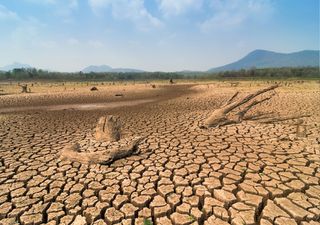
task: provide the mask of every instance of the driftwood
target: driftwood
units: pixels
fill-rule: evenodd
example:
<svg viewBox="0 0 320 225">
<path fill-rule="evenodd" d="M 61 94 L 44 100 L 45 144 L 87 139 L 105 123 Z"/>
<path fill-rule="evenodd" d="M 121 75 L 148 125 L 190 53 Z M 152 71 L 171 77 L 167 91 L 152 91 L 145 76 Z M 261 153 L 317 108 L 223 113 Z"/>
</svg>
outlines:
<svg viewBox="0 0 320 225">
<path fill-rule="evenodd" d="M 138 144 L 146 138 L 144 137 L 131 137 L 124 139 L 120 140 L 120 133 L 121 125 L 119 117 L 108 115 L 99 119 L 96 129 L 95 140 L 90 139 L 86 139 L 82 141 L 76 143 L 70 144 L 65 146 L 60 153 L 60 159 L 64 160 L 65 159 L 72 161 L 76 161 L 82 163 L 89 164 L 93 163 L 104 164 L 110 164 L 116 160 L 135 154 L 139 153 Z"/>
<path fill-rule="evenodd" d="M 206 128 L 226 125 L 234 123 L 240 123 L 243 119 L 246 113 L 253 107 L 272 98 L 274 94 L 272 94 L 259 100 L 254 99 L 264 93 L 266 93 L 279 87 L 278 85 L 274 85 L 269 87 L 259 90 L 240 99 L 236 101 L 235 100 L 239 93 L 237 92 L 227 100 L 227 101 L 221 108 L 217 109 L 205 120 L 203 128 Z M 236 114 L 232 117 L 228 114 L 232 112 Z M 244 106 L 242 109 L 239 108 L 242 106 Z M 247 103 L 249 103 L 245 106 L 244 105 Z"/>
<path fill-rule="evenodd" d="M 111 141 L 111 142 L 120 140 L 121 130 L 121 123 L 119 117 L 108 115 L 108 116 L 100 118 L 96 127 L 96 132 L 95 137 L 97 141 L 105 141 L 103 142 Z"/>
<path fill-rule="evenodd" d="M 86 164 L 101 164 L 108 165 L 117 160 L 135 154 L 139 153 L 138 144 L 146 138 L 142 137 L 141 138 L 137 138 L 133 140 L 128 144 L 115 149 L 116 148 L 114 148 L 110 150 L 106 149 L 105 151 L 91 152 L 81 152 L 80 145 L 77 143 L 72 144 L 65 146 L 61 152 L 60 153 L 60 159 L 64 160 L 65 159 L 72 161 L 74 161 Z"/>
</svg>

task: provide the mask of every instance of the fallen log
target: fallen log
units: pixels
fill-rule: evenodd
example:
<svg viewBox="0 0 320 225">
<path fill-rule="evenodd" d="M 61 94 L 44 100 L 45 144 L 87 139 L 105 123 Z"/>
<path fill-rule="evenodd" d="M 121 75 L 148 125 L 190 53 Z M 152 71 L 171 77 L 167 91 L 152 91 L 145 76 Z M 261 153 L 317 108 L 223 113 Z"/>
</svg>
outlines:
<svg viewBox="0 0 320 225">
<path fill-rule="evenodd" d="M 237 92 L 227 100 L 227 102 L 220 108 L 215 110 L 204 122 L 204 126 L 201 128 L 217 127 L 230 124 L 237 123 L 241 122 L 246 113 L 253 107 L 272 98 L 274 94 L 268 97 L 266 97 L 260 100 L 255 100 L 255 98 L 263 94 L 275 89 L 279 87 L 278 85 L 275 85 L 268 87 L 257 91 L 235 101 L 235 99 L 238 95 L 238 92 Z M 237 108 L 238 110 L 239 111 L 235 112 L 236 118 L 234 118 L 230 117 L 229 113 L 234 112 Z M 252 100 L 254 100 L 242 109 L 238 109 L 242 106 Z"/>
<path fill-rule="evenodd" d="M 89 152 L 81 152 L 79 143 L 76 143 L 65 146 L 60 153 L 60 159 L 64 160 L 68 160 L 78 162 L 85 164 L 98 164 L 109 165 L 113 162 L 119 159 L 127 157 L 131 155 L 139 153 L 138 144 L 146 138 L 144 137 L 139 137 L 132 140 L 129 144 L 120 146 L 119 148 L 106 149 L 105 151 Z"/>
</svg>

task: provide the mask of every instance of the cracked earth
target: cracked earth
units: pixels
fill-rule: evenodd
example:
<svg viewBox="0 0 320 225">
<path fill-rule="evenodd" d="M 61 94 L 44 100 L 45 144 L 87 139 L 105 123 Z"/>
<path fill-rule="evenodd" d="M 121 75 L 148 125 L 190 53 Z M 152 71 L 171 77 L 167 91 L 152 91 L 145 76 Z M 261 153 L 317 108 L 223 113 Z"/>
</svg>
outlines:
<svg viewBox="0 0 320 225">
<path fill-rule="evenodd" d="M 242 94 L 270 85 L 265 83 L 250 85 L 244 82 L 235 88 L 226 83 L 198 84 L 162 86 L 152 89 L 145 86 L 145 94 L 127 91 L 122 101 L 149 99 L 153 100 L 137 105 L 129 105 L 121 104 L 116 107 L 98 108 L 90 111 L 64 108 L 60 110 L 46 110 L 38 106 L 47 105 L 54 106 L 63 97 L 31 95 L 0 96 L 0 109 L 17 108 L 20 104 L 29 107 L 22 110 L 1 112 L 0 117 L 0 224 L 6 225 L 11 224 L 92 224 L 96 225 L 113 224 L 173 224 L 177 225 L 194 224 L 216 225 L 286 224 L 317 225 L 320 219 L 320 91 L 318 83 L 293 83 L 290 87 L 284 86 L 279 88 L 275 97 L 250 111 L 251 115 L 260 114 L 278 119 L 284 116 L 311 115 L 303 118 L 265 123 L 261 120 L 246 120 L 241 123 L 217 128 L 201 129 L 199 127 L 212 111 L 220 106 L 238 89 Z M 89 165 L 59 159 L 58 154 L 64 146 L 71 142 L 84 140 L 87 136 L 92 134 L 99 118 L 108 114 L 120 116 L 123 126 L 123 137 L 146 136 L 146 141 L 138 146 L 142 153 L 118 160 L 110 165 L 93 164 Z M 62 104 L 105 103 L 117 97 L 109 96 L 103 92 L 77 97 L 66 95 Z M 30 106 L 34 106 L 36 110 L 31 110 Z"/>
</svg>

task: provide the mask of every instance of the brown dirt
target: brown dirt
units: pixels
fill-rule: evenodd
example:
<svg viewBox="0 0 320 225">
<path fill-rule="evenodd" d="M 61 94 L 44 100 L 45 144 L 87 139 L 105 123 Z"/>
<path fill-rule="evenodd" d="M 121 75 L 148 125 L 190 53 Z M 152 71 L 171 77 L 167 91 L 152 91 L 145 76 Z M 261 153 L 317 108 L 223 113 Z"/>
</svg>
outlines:
<svg viewBox="0 0 320 225">
<path fill-rule="evenodd" d="M 230 87 L 230 83 L 220 83 L 189 85 L 173 85 L 154 88 L 149 87 L 141 88 L 138 94 L 132 87 L 121 100 L 112 93 L 99 91 L 93 94 L 88 92 L 66 95 L 59 92 L 55 94 L 44 94 L 0 96 L 0 108 L 4 109 L 9 107 L 72 104 L 86 104 L 153 99 L 153 102 L 129 106 L 123 105 L 112 108 L 102 108 L 88 111 L 80 110 L 60 110 L 54 111 L 30 110 L 0 114 L 0 224 L 86 224 L 146 224 L 147 219 L 155 224 L 319 224 L 320 214 L 320 138 L 320 93 L 319 84 L 308 82 L 279 88 L 272 100 L 259 105 L 247 114 L 257 119 L 218 128 L 200 129 L 199 127 L 212 111 L 222 105 L 235 91 L 239 91 L 242 95 L 269 85 L 265 83 L 255 83 L 241 82 L 238 87 Z M 110 165 L 86 165 L 59 159 L 59 151 L 69 143 L 82 140 L 92 133 L 99 117 L 107 114 L 120 116 L 126 136 L 147 136 L 146 143 L 139 145 L 142 154 L 121 159 Z M 268 123 L 261 123 L 266 119 L 297 115 L 307 114 L 312 116 L 306 118 Z"/>
</svg>

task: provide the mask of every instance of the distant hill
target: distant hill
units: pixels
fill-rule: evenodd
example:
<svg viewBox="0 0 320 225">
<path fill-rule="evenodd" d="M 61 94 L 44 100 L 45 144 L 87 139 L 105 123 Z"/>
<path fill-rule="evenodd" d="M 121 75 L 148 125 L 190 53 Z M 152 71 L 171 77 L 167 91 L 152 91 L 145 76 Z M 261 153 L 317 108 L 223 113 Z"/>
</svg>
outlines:
<svg viewBox="0 0 320 225">
<path fill-rule="evenodd" d="M 255 50 L 250 53 L 241 59 L 235 62 L 219 67 L 213 68 L 208 70 L 208 72 L 217 72 L 231 70 L 249 69 L 254 67 L 257 68 L 268 68 L 289 67 L 305 67 L 309 66 L 314 67 L 319 67 L 319 58 L 320 50 L 306 50 L 297 52 L 289 53 L 280 53 L 264 50 Z"/>
<path fill-rule="evenodd" d="M 203 73 L 203 71 L 193 70 L 183 70 L 181 71 L 177 71 L 174 73 L 183 74 L 192 74 L 199 73 Z"/>
<path fill-rule="evenodd" d="M 89 73 L 94 72 L 98 73 L 103 72 L 145 72 L 142 70 L 127 68 L 113 68 L 107 65 L 90 65 L 82 70 L 83 73 Z"/>
<path fill-rule="evenodd" d="M 17 62 L 13 62 L 15 63 L 8 65 L 1 67 L 0 66 L 0 71 L 10 71 L 14 69 L 27 68 L 32 68 L 31 66 L 27 64 L 22 64 Z"/>
</svg>

